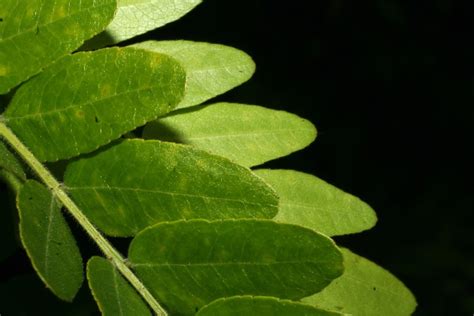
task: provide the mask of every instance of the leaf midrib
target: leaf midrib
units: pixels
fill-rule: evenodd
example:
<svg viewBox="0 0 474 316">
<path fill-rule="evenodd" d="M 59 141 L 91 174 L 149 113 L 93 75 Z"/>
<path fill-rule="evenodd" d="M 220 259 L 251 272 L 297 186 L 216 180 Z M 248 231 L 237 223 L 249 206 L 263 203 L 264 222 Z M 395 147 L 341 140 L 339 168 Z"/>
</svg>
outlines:
<svg viewBox="0 0 474 316">
<path fill-rule="evenodd" d="M 186 193 L 175 192 L 167 191 L 163 191 L 155 189 L 129 188 L 120 187 L 112 186 L 75 186 L 73 187 L 66 187 L 67 191 L 82 190 L 91 190 L 95 191 L 102 190 L 113 191 L 111 190 L 126 191 L 141 192 L 150 193 L 154 193 L 173 196 L 173 195 L 190 197 L 195 198 L 199 198 L 215 200 L 227 201 L 234 202 L 238 202 L 243 204 L 261 206 L 266 206 L 277 207 L 277 204 L 262 203 L 252 202 L 248 202 L 244 200 L 219 197 L 210 196 L 206 195 L 201 195 Z"/>
</svg>

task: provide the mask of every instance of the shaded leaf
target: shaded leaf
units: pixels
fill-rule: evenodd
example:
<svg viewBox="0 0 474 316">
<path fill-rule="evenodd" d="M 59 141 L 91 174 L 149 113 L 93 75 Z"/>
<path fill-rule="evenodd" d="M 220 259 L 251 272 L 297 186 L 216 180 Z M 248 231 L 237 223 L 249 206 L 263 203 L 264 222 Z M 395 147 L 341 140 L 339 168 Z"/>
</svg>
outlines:
<svg viewBox="0 0 474 316">
<path fill-rule="evenodd" d="M 109 315 L 113 316 L 118 315 L 142 316 L 151 315 L 150 311 L 139 295 L 108 260 L 100 257 L 95 256 L 88 261 L 87 268 L 87 276 L 89 285 L 103 315 Z"/>
<path fill-rule="evenodd" d="M 248 316 L 252 315 L 267 316 L 337 316 L 342 314 L 319 309 L 312 306 L 288 300 L 282 300 L 277 298 L 271 297 L 234 296 L 220 299 L 214 301 L 200 309 L 196 316 Z"/>
<path fill-rule="evenodd" d="M 370 261 L 353 253 L 347 249 L 341 249 L 344 257 L 345 273 L 337 279 L 321 292 L 309 297 L 302 299 L 304 303 L 311 304 L 320 307 L 339 311 L 355 315 L 374 316 L 384 315 L 385 316 L 396 316 L 411 315 L 414 311 L 416 307 L 416 302 L 414 297 L 410 291 L 395 277 L 389 272 Z"/>
<path fill-rule="evenodd" d="M 274 220 L 285 223 L 296 224 L 313 229 L 329 236 L 349 234 L 358 232 L 369 229 L 374 226 L 377 220 L 376 215 L 371 207 L 359 199 L 339 189 L 316 177 L 308 174 L 291 170 L 279 170 L 262 169 L 254 171 L 256 175 L 262 178 L 275 189 L 280 198 L 280 209 Z"/>
<path fill-rule="evenodd" d="M 0 9 L 0 94 L 6 93 L 12 88 L 40 71 L 54 61 L 78 48 L 87 39 L 102 31 L 112 19 L 116 8 L 116 0 L 57 0 L 53 1 L 47 0 L 30 0 L 26 1 L 10 0 L 3 0 Z"/>
<path fill-rule="evenodd" d="M 191 314 L 201 307 L 218 298 L 237 295 L 253 295 L 272 296 L 291 299 L 298 299 L 320 290 L 341 274 L 343 270 L 341 254 L 331 239 L 315 232 L 298 226 L 282 224 L 266 220 L 230 220 L 210 222 L 203 220 L 192 220 L 158 224 L 139 233 L 130 245 L 129 258 L 134 269 L 154 295 L 169 308 L 171 312 L 187 315 Z"/>
<path fill-rule="evenodd" d="M 22 164 L 15 156 L 6 146 L 3 142 L 4 141 L 0 140 L 0 169 L 3 169 L 13 174 L 21 180 L 26 180 L 26 175 Z"/>
<path fill-rule="evenodd" d="M 90 49 L 100 48 L 111 44 L 118 43 L 157 28 L 174 21 L 185 15 L 203 1 L 201 0 L 117 0 L 118 5 L 117 12 L 111 23 L 107 26 L 106 30 L 87 42 L 83 48 Z"/>
<path fill-rule="evenodd" d="M 255 70 L 255 65 L 250 56 L 243 52 L 237 49 L 223 45 L 179 40 L 181 41 L 148 41 L 136 44 L 133 46 L 152 51 L 169 55 L 176 59 L 182 64 L 186 71 L 187 81 L 185 95 L 183 99 L 176 108 L 182 108 L 196 105 L 223 93 L 241 84 L 249 79 L 253 74 Z"/>
<path fill-rule="evenodd" d="M 5 114 L 6 123 L 41 161 L 52 161 L 71 157 L 83 153 L 89 152 L 131 130 L 170 111 L 180 100 L 184 91 L 185 76 L 184 72 L 177 62 L 167 56 L 131 48 L 112 48 L 94 52 L 80 53 L 65 57 L 19 88 Z"/>
<path fill-rule="evenodd" d="M 74 238 L 60 211 L 60 206 L 47 188 L 35 181 L 30 180 L 25 183 L 20 192 L 17 201 L 20 217 L 20 236 L 27 253 L 36 271 L 47 287 L 51 289 L 54 294 L 63 300 L 72 301 L 83 281 L 82 259 Z"/>
<path fill-rule="evenodd" d="M 261 164 L 270 160 L 285 156 L 310 144 L 316 138 L 316 129 L 310 122 L 288 112 L 272 110 L 257 106 L 228 103 L 218 103 L 206 106 L 200 106 L 187 110 L 174 112 L 170 115 L 149 123 L 145 127 L 143 137 L 148 138 L 157 138 L 162 140 L 189 144 L 212 153 L 226 157 L 239 164 L 250 167 Z"/>
<path fill-rule="evenodd" d="M 70 164 L 66 171 L 64 180 L 68 190 L 74 199 L 91 221 L 107 234 L 117 236 L 131 236 L 148 226 L 163 221 L 198 218 L 214 219 L 231 218 L 271 218 L 276 215 L 278 208 L 278 199 L 273 190 L 248 169 L 232 163 L 228 160 L 188 146 L 156 141 L 126 140 L 90 157 L 81 159 Z"/>
</svg>

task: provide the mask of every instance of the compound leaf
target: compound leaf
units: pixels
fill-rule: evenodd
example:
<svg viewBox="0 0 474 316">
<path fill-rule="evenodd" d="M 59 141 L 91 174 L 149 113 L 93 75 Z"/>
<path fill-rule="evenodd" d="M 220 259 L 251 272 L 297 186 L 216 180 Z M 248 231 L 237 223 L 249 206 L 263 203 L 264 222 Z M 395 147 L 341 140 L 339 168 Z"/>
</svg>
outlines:
<svg viewBox="0 0 474 316">
<path fill-rule="evenodd" d="M 111 23 L 107 26 L 106 30 L 87 42 L 84 48 L 89 49 L 98 48 L 123 41 L 157 28 L 174 21 L 185 15 L 203 1 L 201 0 L 117 0 L 118 4 L 117 12 Z"/>
<path fill-rule="evenodd" d="M 138 294 L 116 269 L 110 261 L 100 257 L 95 256 L 88 260 L 87 269 L 87 275 L 89 286 L 103 316 L 113 316 L 117 315 L 126 316 L 146 316 L 151 314 L 147 306 Z"/>
<path fill-rule="evenodd" d="M 173 112 L 168 116 L 161 118 L 146 125 L 143 134 L 144 138 L 157 138 L 161 140 L 188 144 L 215 154 L 226 157 L 235 162 L 244 166 L 250 167 L 258 165 L 270 160 L 285 156 L 310 144 L 316 138 L 316 129 L 310 122 L 290 113 L 268 109 L 257 106 L 228 103 L 218 103 L 210 105 L 194 107 L 188 110 Z"/>
<path fill-rule="evenodd" d="M 214 301 L 200 309 L 196 316 L 247 316 L 251 315 L 268 316 L 272 316 L 276 315 L 281 316 L 293 316 L 297 315 L 302 316 L 337 316 L 343 314 L 323 310 L 312 306 L 288 300 L 283 300 L 273 297 L 234 296 L 219 299 Z"/>
<path fill-rule="evenodd" d="M 3 142 L 4 141 L 0 140 L 0 170 L 3 169 L 13 174 L 17 177 L 22 180 L 26 180 L 26 175 L 22 164 L 10 151 Z"/>
<path fill-rule="evenodd" d="M 74 0 L 30 0 L 26 1 L 10 0 L 3 0 L 0 9 L 0 94 L 6 93 L 12 88 L 40 71 L 54 61 L 78 48 L 87 39 L 102 31 L 112 19 L 116 8 L 116 0 L 84 0 L 80 1 Z"/>
<path fill-rule="evenodd" d="M 344 274 L 333 282 L 321 292 L 309 297 L 302 299 L 304 303 L 311 304 L 318 307 L 325 308 L 355 315 L 374 316 L 384 315 L 385 316 L 396 316 L 411 315 L 414 311 L 417 305 L 414 297 L 410 291 L 399 280 L 386 270 L 368 260 L 353 253 L 347 249 L 341 249 L 344 257 L 344 262 L 345 270 Z"/>
<path fill-rule="evenodd" d="M 51 161 L 67 158 L 92 151 L 131 130 L 170 111 L 180 100 L 184 91 L 185 73 L 178 63 L 167 56 L 133 48 L 112 48 L 93 52 L 84 52 L 65 57 L 25 84 L 17 91 L 4 115 L 7 124 L 41 161 Z"/>
<path fill-rule="evenodd" d="M 243 52 L 237 49 L 223 45 L 200 42 L 186 41 L 148 41 L 136 44 L 133 46 L 152 51 L 170 55 L 181 63 L 186 71 L 187 81 L 185 95 L 183 99 L 176 108 L 182 108 L 196 105 L 225 92 L 241 84 L 249 79 L 253 74 L 255 70 L 255 65 L 250 56 Z"/>
<path fill-rule="evenodd" d="M 376 215 L 371 207 L 359 199 L 337 188 L 314 176 L 300 172 L 291 170 L 277 170 L 261 169 L 253 171 L 257 175 L 262 178 L 275 189 L 280 198 L 280 208 L 278 213 L 274 220 L 279 222 L 295 224 L 313 229 L 329 236 L 349 234 L 359 232 L 370 228 L 374 226 L 377 220 Z"/>
<path fill-rule="evenodd" d="M 342 273 L 342 255 L 332 240 L 325 236 L 308 229 L 293 225 L 281 224 L 267 220 L 241 219 L 209 222 L 204 220 L 196 220 L 161 223 L 144 230 L 135 237 L 130 246 L 129 259 L 134 269 L 155 297 L 166 305 L 172 313 L 190 315 L 203 306 L 218 298 L 239 295 L 251 295 L 272 296 L 290 299 L 298 299 L 321 290 Z"/>
<path fill-rule="evenodd" d="M 146 227 L 158 222 L 197 218 L 213 219 L 232 218 L 272 218 L 278 212 L 278 199 L 273 190 L 248 169 L 233 163 L 226 159 L 188 146 L 156 141 L 137 140 L 124 141 L 94 155 L 71 163 L 66 170 L 64 181 L 70 194 L 92 222 L 107 234 L 117 236 L 132 236 Z"/>
<path fill-rule="evenodd" d="M 60 206 L 49 190 L 38 182 L 29 179 L 24 185 L 20 191 L 17 202 L 20 216 L 20 232 L 21 240 L 36 271 L 45 284 L 58 297 L 67 301 L 72 301 L 83 281 L 83 268 L 82 259 L 74 238 L 60 211 Z"/>
</svg>

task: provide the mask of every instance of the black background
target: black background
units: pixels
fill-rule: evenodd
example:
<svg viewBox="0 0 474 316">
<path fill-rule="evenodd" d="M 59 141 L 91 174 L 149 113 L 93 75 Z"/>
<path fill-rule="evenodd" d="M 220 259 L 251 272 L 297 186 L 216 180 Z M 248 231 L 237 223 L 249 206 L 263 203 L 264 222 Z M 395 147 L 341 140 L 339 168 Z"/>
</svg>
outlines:
<svg viewBox="0 0 474 316">
<path fill-rule="evenodd" d="M 295 113 L 312 121 L 318 127 L 318 138 L 309 148 L 278 161 L 267 163 L 267 167 L 296 169 L 314 174 L 368 202 L 377 211 L 379 222 L 375 228 L 361 234 L 336 238 L 337 242 L 374 261 L 394 273 L 414 292 L 419 304 L 416 315 L 471 315 L 474 311 L 473 184 L 470 169 L 473 161 L 474 83 L 474 6 L 468 2 L 443 0 L 420 1 L 383 0 L 353 1 L 346 0 L 288 1 L 255 0 L 235 1 L 205 0 L 203 4 L 179 21 L 142 36 L 138 39 L 184 39 L 221 43 L 242 49 L 253 57 L 257 65 L 256 73 L 251 81 L 217 99 L 261 105 Z M 31 270 L 20 250 L 0 266 L 3 285 L 14 275 L 23 275 Z"/>
</svg>

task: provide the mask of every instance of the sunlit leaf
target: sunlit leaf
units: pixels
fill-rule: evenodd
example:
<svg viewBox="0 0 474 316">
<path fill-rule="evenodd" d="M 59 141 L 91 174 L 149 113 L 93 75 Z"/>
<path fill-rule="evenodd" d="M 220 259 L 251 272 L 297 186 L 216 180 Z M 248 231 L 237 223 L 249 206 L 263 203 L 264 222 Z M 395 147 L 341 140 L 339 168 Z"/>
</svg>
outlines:
<svg viewBox="0 0 474 316">
<path fill-rule="evenodd" d="M 93 257 L 88 261 L 87 268 L 87 278 L 94 297 L 101 311 L 103 316 L 114 316 L 118 315 L 125 316 L 146 316 L 151 314 L 147 306 L 138 294 L 109 261 L 100 257 Z"/>
<path fill-rule="evenodd" d="M 26 0 L 2 0 L 0 7 L 0 94 L 6 93 L 12 88 L 35 74 L 54 61 L 78 48 L 84 41 L 103 30 L 111 20 L 116 9 L 116 0 L 110 0 Z"/>
<path fill-rule="evenodd" d="M 374 316 L 407 316 L 413 313 L 417 305 L 415 299 L 410 291 L 395 277 L 389 272 L 370 261 L 353 253 L 347 249 L 341 249 L 344 257 L 345 272 L 342 276 L 335 280 L 325 289 L 321 292 L 301 300 L 305 303 L 319 307 L 338 311 L 355 315 Z"/>
<path fill-rule="evenodd" d="M 183 99 L 176 108 L 182 108 L 196 105 L 225 92 L 241 84 L 249 79 L 255 71 L 255 65 L 250 56 L 243 52 L 237 49 L 223 45 L 179 40 L 181 41 L 149 41 L 136 44 L 133 46 L 152 51 L 170 55 L 181 63 L 185 69 L 187 78 L 185 95 Z"/>
<path fill-rule="evenodd" d="M 232 163 L 228 160 L 188 146 L 156 141 L 126 140 L 94 155 L 71 163 L 67 168 L 64 180 L 68 191 L 91 221 L 107 234 L 119 236 L 131 236 L 148 226 L 158 222 L 197 218 L 213 219 L 232 218 L 272 218 L 278 212 L 278 198 L 270 187 L 248 169 Z"/>
<path fill-rule="evenodd" d="M 161 118 L 146 125 L 143 134 L 144 138 L 156 138 L 162 140 L 188 144 L 215 154 L 226 157 L 239 164 L 250 167 L 287 155 L 297 150 L 304 148 L 316 138 L 316 129 L 310 122 L 290 113 L 268 109 L 257 106 L 228 103 L 218 103 L 206 106 L 200 106 L 187 110 L 177 111 L 165 117 Z"/>
<path fill-rule="evenodd" d="M 18 197 L 18 207 L 20 214 L 20 233 L 22 242 L 35 270 L 46 285 L 56 295 L 63 300 L 72 301 L 83 281 L 83 268 L 82 259 L 74 238 L 60 211 L 60 206 L 47 188 L 35 181 L 29 179 L 22 188 Z"/>
<path fill-rule="evenodd" d="M 107 26 L 106 30 L 87 42 L 84 48 L 89 49 L 98 48 L 123 41 L 157 28 L 174 21 L 178 19 L 190 11 L 203 1 L 201 0 L 117 0 L 118 4 L 117 12 L 111 23 Z"/>
<path fill-rule="evenodd" d="M 277 215 L 274 219 L 280 222 L 296 224 L 313 229 L 329 236 L 354 233 L 369 229 L 374 226 L 377 220 L 376 215 L 370 206 L 359 199 L 339 189 L 316 177 L 308 174 L 291 170 L 276 170 L 263 169 L 253 171 L 262 178 L 275 189 L 280 198 L 280 209 Z"/>
<path fill-rule="evenodd" d="M 298 226 L 282 224 L 266 220 L 229 220 L 209 222 L 204 220 L 193 220 L 158 224 L 139 233 L 131 243 L 129 253 L 129 259 L 134 269 L 154 295 L 169 308 L 172 313 L 190 315 L 203 306 L 218 298 L 239 295 L 251 295 L 272 296 L 290 299 L 298 299 L 321 290 L 343 272 L 342 255 L 331 239 L 315 232 Z"/>
<path fill-rule="evenodd" d="M 5 113 L 6 123 L 41 161 L 52 161 L 71 157 L 82 153 L 89 152 L 131 130 L 170 111 L 180 100 L 184 91 L 185 73 L 176 61 L 164 55 L 131 48 L 112 48 L 88 53 L 80 53 L 65 57 L 25 84 L 18 90 Z"/>
<path fill-rule="evenodd" d="M 234 296 L 220 299 L 214 301 L 200 309 L 196 316 L 248 316 L 252 315 L 265 316 L 337 316 L 342 314 L 319 309 L 312 306 L 288 300 L 282 300 L 277 298 L 271 297 Z"/>
</svg>

